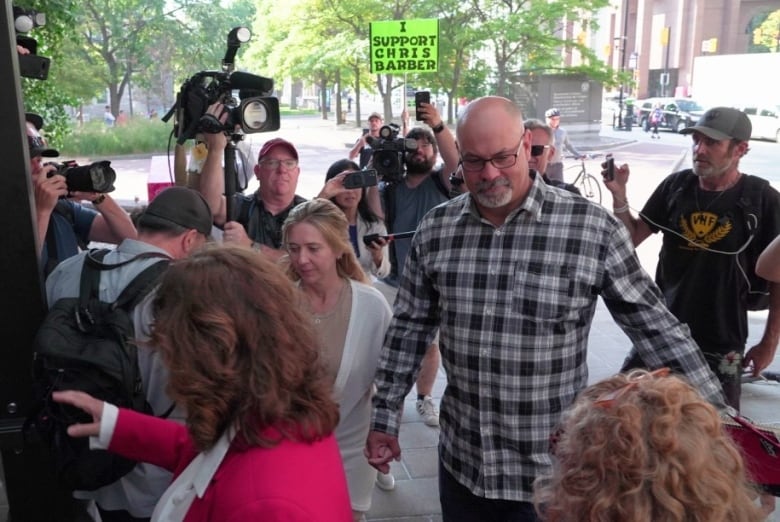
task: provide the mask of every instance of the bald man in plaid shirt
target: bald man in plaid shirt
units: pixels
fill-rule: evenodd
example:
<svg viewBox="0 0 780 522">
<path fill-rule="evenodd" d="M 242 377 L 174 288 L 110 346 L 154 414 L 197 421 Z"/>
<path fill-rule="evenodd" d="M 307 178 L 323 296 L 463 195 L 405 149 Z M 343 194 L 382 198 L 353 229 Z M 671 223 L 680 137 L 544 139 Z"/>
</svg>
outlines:
<svg viewBox="0 0 780 522">
<path fill-rule="evenodd" d="M 377 391 L 366 453 L 371 465 L 386 471 L 392 458 L 399 458 L 398 429 L 404 399 L 413 384 L 417 368 L 436 329 L 440 326 L 440 347 L 448 382 L 441 405 L 439 482 L 443 521 L 538 521 L 532 502 L 533 480 L 550 469 L 549 439 L 563 411 L 587 384 L 587 339 L 599 296 L 651 368 L 666 366 L 685 375 L 714 405 L 725 408 L 720 387 L 686 328 L 666 309 L 657 286 L 641 267 L 625 227 L 605 209 L 574 194 L 549 187 L 527 167 L 532 135 L 524 130 L 522 112 L 505 98 L 487 97 L 472 102 L 458 122 L 457 135 L 463 176 L 469 192 L 431 210 L 419 225 L 404 270 L 393 316 L 376 376 Z"/>
</svg>

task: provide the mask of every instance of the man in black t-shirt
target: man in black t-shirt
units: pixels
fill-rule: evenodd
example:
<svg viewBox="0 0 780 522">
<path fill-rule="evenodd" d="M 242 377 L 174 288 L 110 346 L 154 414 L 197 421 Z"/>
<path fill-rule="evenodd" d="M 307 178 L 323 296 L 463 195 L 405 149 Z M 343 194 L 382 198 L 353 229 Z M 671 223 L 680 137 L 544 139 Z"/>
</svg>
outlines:
<svg viewBox="0 0 780 522">
<path fill-rule="evenodd" d="M 769 286 L 769 314 L 762 340 L 745 353 L 747 334 L 747 316 L 750 294 L 757 291 L 751 284 L 757 257 L 766 245 L 780 233 L 780 194 L 763 180 L 740 172 L 739 160 L 748 152 L 752 126 L 746 115 L 736 109 L 717 107 L 706 112 L 697 125 L 680 131 L 693 137 L 693 168 L 671 174 L 655 189 L 637 219 L 631 215 L 626 196 L 626 185 L 629 173 L 627 164 L 617 168 L 614 181 L 604 182 L 613 195 L 614 213 L 629 229 L 634 245 L 638 245 L 652 233 L 662 231 L 663 239 L 655 280 L 663 292 L 670 311 L 689 327 L 711 368 L 719 378 L 729 405 L 739 409 L 742 369 L 750 366 L 756 376 L 772 362 L 780 336 L 780 292 L 774 284 Z M 642 365 L 633 352 L 626 361 L 626 367 Z"/>
</svg>

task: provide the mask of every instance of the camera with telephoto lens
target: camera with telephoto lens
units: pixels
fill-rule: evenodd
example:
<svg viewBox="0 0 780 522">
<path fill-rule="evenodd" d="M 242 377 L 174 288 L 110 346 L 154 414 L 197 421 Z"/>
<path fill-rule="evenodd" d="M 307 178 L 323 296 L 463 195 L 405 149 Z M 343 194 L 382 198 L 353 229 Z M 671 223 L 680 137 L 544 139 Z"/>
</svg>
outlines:
<svg viewBox="0 0 780 522">
<path fill-rule="evenodd" d="M 234 71 L 233 59 L 240 44 L 249 40 L 251 35 L 247 28 L 238 27 L 231 30 L 228 36 L 228 45 L 221 71 L 202 71 L 195 74 L 183 83 L 174 105 L 162 119 L 165 123 L 175 114 L 174 133 L 180 146 L 189 139 L 195 139 L 197 132 L 234 134 L 239 126 L 244 133 L 268 132 L 278 130 L 280 126 L 280 116 L 278 99 L 269 95 L 273 92 L 274 83 L 272 79 L 244 72 Z M 215 117 L 206 113 L 209 106 L 220 101 L 227 111 L 227 118 L 223 124 Z"/>
<path fill-rule="evenodd" d="M 405 171 L 404 157 L 406 152 L 417 150 L 417 140 L 398 137 L 400 128 L 397 124 L 391 123 L 380 128 L 378 138 L 366 134 L 366 141 L 373 150 L 371 162 L 371 167 L 375 169 L 385 183 L 396 183 L 402 181 Z"/>
<path fill-rule="evenodd" d="M 115 170 L 110 165 L 110 161 L 104 160 L 81 166 L 74 161 L 70 161 L 62 163 L 49 162 L 45 165 L 53 165 L 56 170 L 48 172 L 47 177 L 51 177 L 56 174 L 63 175 L 66 179 L 66 184 L 69 193 L 76 192 L 86 192 L 107 193 L 115 190 L 114 183 L 116 176 Z"/>
</svg>

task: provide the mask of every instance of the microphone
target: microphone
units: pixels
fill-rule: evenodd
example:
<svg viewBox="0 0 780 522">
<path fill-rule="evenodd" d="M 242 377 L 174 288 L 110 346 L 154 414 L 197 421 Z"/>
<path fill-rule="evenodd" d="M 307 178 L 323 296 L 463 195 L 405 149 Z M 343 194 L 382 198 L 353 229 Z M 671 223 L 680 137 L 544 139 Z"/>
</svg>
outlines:
<svg viewBox="0 0 780 522">
<path fill-rule="evenodd" d="M 230 74 L 229 78 L 229 82 L 232 89 L 246 90 L 264 93 L 269 93 L 273 91 L 274 83 L 273 79 L 267 78 L 249 73 L 237 71 Z"/>
</svg>

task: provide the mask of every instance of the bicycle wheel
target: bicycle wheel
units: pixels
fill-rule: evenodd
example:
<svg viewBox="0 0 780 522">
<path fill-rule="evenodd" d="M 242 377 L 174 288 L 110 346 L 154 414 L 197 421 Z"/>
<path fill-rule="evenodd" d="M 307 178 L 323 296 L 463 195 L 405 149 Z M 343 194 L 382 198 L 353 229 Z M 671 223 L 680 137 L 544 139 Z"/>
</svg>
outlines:
<svg viewBox="0 0 780 522">
<path fill-rule="evenodd" d="M 602 198 L 600 183 L 595 176 L 585 173 L 581 180 L 577 183 L 577 187 L 583 196 L 596 203 L 601 204 Z"/>
</svg>

